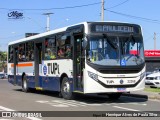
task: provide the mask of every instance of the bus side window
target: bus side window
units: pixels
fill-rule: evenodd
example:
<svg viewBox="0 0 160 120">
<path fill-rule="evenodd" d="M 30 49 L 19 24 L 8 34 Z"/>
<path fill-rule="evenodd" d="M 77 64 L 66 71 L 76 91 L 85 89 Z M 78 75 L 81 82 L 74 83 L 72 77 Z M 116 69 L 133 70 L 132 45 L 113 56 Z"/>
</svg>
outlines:
<svg viewBox="0 0 160 120">
<path fill-rule="evenodd" d="M 33 61 L 34 59 L 34 51 L 33 53 L 34 49 L 34 42 L 29 42 L 27 43 L 26 44 L 26 61 Z"/>
<path fill-rule="evenodd" d="M 10 46 L 9 48 L 9 52 L 8 59 L 9 57 L 8 61 L 9 59 L 9 63 L 13 63 L 13 46 Z"/>
<path fill-rule="evenodd" d="M 23 62 L 24 62 L 26 58 L 25 55 L 25 44 L 23 43 L 24 44 L 20 44 L 18 48 L 18 61 Z"/>
<path fill-rule="evenodd" d="M 66 35 L 62 36 L 63 35 L 59 36 L 61 35 L 57 36 L 57 42 L 58 56 L 60 58 L 67 58 L 67 59 L 72 57 L 72 50 L 71 41 L 71 37 Z"/>
<path fill-rule="evenodd" d="M 49 37 L 51 38 L 46 38 L 45 41 L 45 60 L 51 60 L 56 59 L 56 41 L 54 37 Z"/>
</svg>

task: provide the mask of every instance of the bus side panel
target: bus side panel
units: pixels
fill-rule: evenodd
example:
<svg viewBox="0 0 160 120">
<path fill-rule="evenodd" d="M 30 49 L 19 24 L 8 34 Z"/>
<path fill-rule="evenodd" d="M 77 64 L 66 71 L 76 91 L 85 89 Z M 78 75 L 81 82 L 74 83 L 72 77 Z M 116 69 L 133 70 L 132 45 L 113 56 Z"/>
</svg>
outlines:
<svg viewBox="0 0 160 120">
<path fill-rule="evenodd" d="M 14 82 L 14 67 L 12 67 L 12 64 L 14 63 L 8 63 L 7 67 L 8 65 L 8 82 L 12 84 L 16 84 Z M 16 81 L 17 81 L 17 80 L 16 79 Z"/>
<path fill-rule="evenodd" d="M 42 82 L 42 88 L 46 90 L 55 91 L 60 91 L 60 80 L 59 79 L 61 78 L 57 77 L 49 77 L 43 76 L 42 78 L 41 76 Z"/>
<path fill-rule="evenodd" d="M 73 75 L 72 77 L 73 69 L 73 61 L 70 59 L 61 59 L 57 60 L 51 60 L 43 61 L 42 64 L 42 87 L 47 90 L 58 91 L 60 91 L 60 85 L 61 87 L 60 83 L 61 84 L 60 78 L 64 75 L 68 77 L 69 81 L 71 81 L 72 85 L 71 83 L 71 88 L 73 91 Z"/>
<path fill-rule="evenodd" d="M 16 68 L 17 68 L 16 73 L 16 82 L 15 84 L 19 85 L 20 86 L 21 86 L 22 80 L 22 75 L 24 72 L 26 76 L 28 81 L 28 87 L 29 87 L 33 88 L 31 87 L 35 86 L 33 82 L 34 82 L 34 62 L 19 62 Z M 14 84 L 14 64 L 13 63 L 9 63 L 8 66 L 8 81 L 13 84 Z"/>
<path fill-rule="evenodd" d="M 14 75 L 8 75 L 8 82 L 12 84 L 14 84 Z"/>
<path fill-rule="evenodd" d="M 26 76 L 27 80 L 28 87 L 31 88 L 35 88 L 35 77 L 33 76 Z"/>
</svg>

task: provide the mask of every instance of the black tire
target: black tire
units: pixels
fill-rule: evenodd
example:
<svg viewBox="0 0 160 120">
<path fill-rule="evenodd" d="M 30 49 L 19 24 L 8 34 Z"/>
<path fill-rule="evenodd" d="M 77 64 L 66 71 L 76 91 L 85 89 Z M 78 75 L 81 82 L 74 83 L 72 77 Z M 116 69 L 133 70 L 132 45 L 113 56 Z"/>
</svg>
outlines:
<svg viewBox="0 0 160 120">
<path fill-rule="evenodd" d="M 63 98 L 69 100 L 74 98 L 73 92 L 71 90 L 71 85 L 68 79 L 68 77 L 64 77 L 62 80 L 61 89 L 61 94 Z"/>
<path fill-rule="evenodd" d="M 27 80 L 26 76 L 24 75 L 22 82 L 22 91 L 27 93 L 29 90 Z"/>
<path fill-rule="evenodd" d="M 108 94 L 109 99 L 116 100 L 117 100 L 121 97 L 122 93 L 110 93 L 112 94 Z"/>
</svg>

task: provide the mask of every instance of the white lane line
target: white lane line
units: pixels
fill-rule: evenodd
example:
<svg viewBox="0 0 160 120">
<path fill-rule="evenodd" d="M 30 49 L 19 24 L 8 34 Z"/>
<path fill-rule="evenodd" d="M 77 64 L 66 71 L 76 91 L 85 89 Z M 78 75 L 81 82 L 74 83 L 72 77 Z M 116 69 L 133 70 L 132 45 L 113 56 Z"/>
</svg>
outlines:
<svg viewBox="0 0 160 120">
<path fill-rule="evenodd" d="M 139 110 L 133 109 L 122 107 L 117 106 L 113 106 L 113 107 L 125 110 L 134 111 L 141 111 Z"/>
<path fill-rule="evenodd" d="M 109 103 L 105 104 L 107 103 L 102 103 L 105 105 L 109 105 L 109 104 L 112 105 L 116 105 L 120 104 L 125 105 L 123 104 L 134 105 L 139 105 L 146 106 L 148 104 L 142 103 Z"/>
<path fill-rule="evenodd" d="M 35 102 L 44 103 L 48 103 L 50 101 L 46 101 L 40 100 L 42 101 L 37 101 Z"/>
<path fill-rule="evenodd" d="M 13 119 L 0 119 L 1 120 L 15 120 Z"/>
<path fill-rule="evenodd" d="M 11 109 L 1 106 L 0 105 L 0 109 L 7 111 L 16 111 L 12 109 Z"/>
<path fill-rule="evenodd" d="M 119 103 L 122 104 L 128 104 L 135 105 L 139 105 L 146 106 L 148 104 L 142 103 Z"/>
<path fill-rule="evenodd" d="M 60 104 L 58 105 L 52 105 L 50 106 L 59 107 L 70 107 L 67 105 Z"/>
<path fill-rule="evenodd" d="M 15 110 L 1 106 L 0 105 L 0 109 L 4 110 L 5 111 L 15 111 L 16 113 L 16 110 Z M 31 120 L 43 120 L 35 117 L 34 117 L 25 117 Z M 5 120 L 6 120 L 6 119 L 5 118 Z"/>
</svg>

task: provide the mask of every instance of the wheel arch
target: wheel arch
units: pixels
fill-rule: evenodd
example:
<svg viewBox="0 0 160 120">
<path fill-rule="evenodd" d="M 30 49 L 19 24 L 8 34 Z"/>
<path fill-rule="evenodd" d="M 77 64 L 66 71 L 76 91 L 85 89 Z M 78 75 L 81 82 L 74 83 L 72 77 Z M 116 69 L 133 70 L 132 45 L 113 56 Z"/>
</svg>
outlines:
<svg viewBox="0 0 160 120">
<path fill-rule="evenodd" d="M 26 74 L 25 73 L 24 71 L 22 74 L 22 79 L 21 77 L 22 81 L 20 82 L 23 82 L 23 79 Z"/>
</svg>

